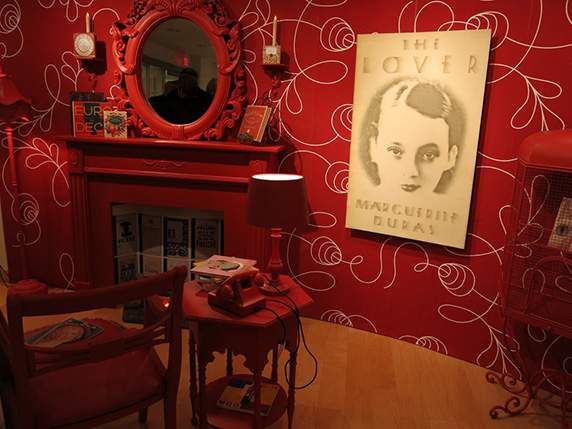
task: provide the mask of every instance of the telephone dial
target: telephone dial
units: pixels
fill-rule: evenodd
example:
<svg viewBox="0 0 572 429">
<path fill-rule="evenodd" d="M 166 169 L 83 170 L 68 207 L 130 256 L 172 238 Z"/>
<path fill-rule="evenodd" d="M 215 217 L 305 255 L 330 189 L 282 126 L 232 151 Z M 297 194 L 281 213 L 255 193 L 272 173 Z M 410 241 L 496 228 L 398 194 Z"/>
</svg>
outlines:
<svg viewBox="0 0 572 429">
<path fill-rule="evenodd" d="M 208 293 L 208 300 L 209 304 L 225 309 L 242 317 L 252 313 L 262 307 L 266 307 L 266 299 L 261 293 L 259 289 L 264 283 L 264 279 L 261 273 L 256 270 L 248 270 L 237 274 L 227 279 L 215 290 Z"/>
</svg>

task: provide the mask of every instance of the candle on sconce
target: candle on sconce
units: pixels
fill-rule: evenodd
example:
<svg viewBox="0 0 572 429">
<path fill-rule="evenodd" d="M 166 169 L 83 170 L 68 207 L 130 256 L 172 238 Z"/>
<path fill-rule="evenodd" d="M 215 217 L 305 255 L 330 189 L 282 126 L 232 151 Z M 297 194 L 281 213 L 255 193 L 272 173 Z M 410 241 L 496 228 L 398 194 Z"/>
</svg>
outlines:
<svg viewBox="0 0 572 429">
<path fill-rule="evenodd" d="M 277 42 L 276 37 L 277 39 L 277 18 L 278 17 L 274 16 L 273 24 L 272 41 L 272 45 L 275 46 L 276 46 Z"/>
<path fill-rule="evenodd" d="M 91 31 L 91 19 L 88 11 L 86 14 L 85 20 L 86 24 L 86 33 L 90 33 Z"/>
<path fill-rule="evenodd" d="M 263 64 L 280 64 L 281 58 L 281 46 L 277 44 L 277 18 L 275 15 L 273 20 L 272 35 L 272 45 L 263 45 Z"/>
</svg>

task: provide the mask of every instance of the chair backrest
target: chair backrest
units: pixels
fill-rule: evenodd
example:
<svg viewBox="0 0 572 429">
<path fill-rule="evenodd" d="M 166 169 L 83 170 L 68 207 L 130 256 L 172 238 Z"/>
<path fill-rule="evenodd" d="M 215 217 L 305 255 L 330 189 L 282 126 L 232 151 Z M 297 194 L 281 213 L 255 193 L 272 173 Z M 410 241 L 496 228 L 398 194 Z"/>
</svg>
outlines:
<svg viewBox="0 0 572 429">
<path fill-rule="evenodd" d="M 100 424 L 146 408 L 150 404 L 170 396 L 169 401 L 175 401 L 180 375 L 182 346 L 181 336 L 183 284 L 188 270 L 182 266 L 154 276 L 121 284 L 74 292 L 37 295 L 8 295 L 7 300 L 8 324 L 0 323 L 8 332 L 0 332 L 0 340 L 4 339 L 4 352 L 10 362 L 15 390 L 15 411 L 18 419 L 25 419 L 31 428 L 37 422 L 38 416 L 27 416 L 32 408 L 29 401 L 35 398 L 40 380 L 58 379 L 56 374 L 69 374 L 75 366 L 76 374 L 81 375 L 107 364 L 118 362 L 126 355 L 133 359 L 155 351 L 155 346 L 168 343 L 168 359 L 160 371 L 162 387 L 147 398 L 137 398 L 133 404 L 124 402 L 118 406 L 123 410 L 117 411 L 109 409 L 110 403 L 100 416 L 88 416 L 96 424 Z M 25 317 L 56 315 L 65 315 L 99 309 L 110 309 L 139 300 L 144 302 L 144 325 L 137 329 L 130 329 L 109 334 L 104 332 L 86 340 L 51 348 L 30 345 L 25 342 L 25 327 L 23 321 Z M 113 377 L 108 368 L 95 377 Z M 113 395 L 105 395 L 101 402 L 112 401 Z M 89 427 L 93 425 L 84 421 L 75 427 Z M 167 306 L 159 295 L 169 296 Z M 2 392 L 3 408 L 7 396 Z M 64 378 L 61 382 L 64 386 L 70 381 Z M 81 414 L 81 419 L 85 420 L 87 415 Z M 89 392 L 90 386 L 86 384 L 85 389 Z M 130 385 L 138 380 L 129 380 Z M 51 398 L 41 398 L 45 402 Z M 124 386 L 115 386 L 118 390 Z M 62 422 L 66 424 L 76 422 Z M 45 409 L 50 408 L 44 404 Z"/>
</svg>

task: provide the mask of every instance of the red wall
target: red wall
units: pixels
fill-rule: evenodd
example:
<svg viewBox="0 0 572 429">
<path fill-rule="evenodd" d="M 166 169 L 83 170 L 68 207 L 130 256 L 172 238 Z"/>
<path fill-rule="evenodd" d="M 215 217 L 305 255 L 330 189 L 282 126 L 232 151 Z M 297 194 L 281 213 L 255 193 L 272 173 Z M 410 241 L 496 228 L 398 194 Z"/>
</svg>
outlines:
<svg viewBox="0 0 572 429">
<path fill-rule="evenodd" d="M 285 172 L 297 171 L 306 175 L 313 225 L 287 232 L 283 237 L 285 267 L 315 299 L 310 316 L 395 337 L 497 370 L 512 368 L 501 341 L 498 284 L 508 211 L 512 193 L 518 146 L 523 138 L 537 131 L 563 129 L 572 121 L 570 72 L 572 7 L 567 1 L 516 0 L 492 1 L 467 0 L 419 1 L 398 0 L 372 1 L 327 0 L 311 3 L 305 0 L 267 1 L 227 0 L 228 9 L 243 25 L 250 102 L 270 89 L 270 80 L 259 65 L 262 45 L 270 42 L 274 14 L 279 18 L 278 40 L 289 59 L 288 77 L 279 90 L 276 102 L 282 122 L 280 138 L 290 144 L 280 169 Z M 362 33 L 388 33 L 492 28 L 493 38 L 467 244 L 465 251 L 344 228 L 356 35 Z M 5 0 L 1 13 L 0 53 L 4 58 L 4 66 L 22 92 L 33 99 L 34 121 L 17 127 L 15 139 L 21 198 L 26 207 L 26 248 L 31 276 L 52 284 L 67 286 L 74 278 L 66 147 L 53 137 L 70 133 L 69 90 L 90 90 L 89 78 L 71 54 L 72 32 L 85 30 L 85 13 L 89 11 L 99 40 L 106 42 L 108 69 L 96 88 L 110 97 L 114 81 L 109 30 L 113 21 L 127 18 L 128 1 L 98 0 L 86 7 L 78 2 L 29 2 L 22 0 Z M 3 137 L 1 201 L 10 271 L 14 278 L 21 276 L 10 188 L 7 143 Z M 571 351 L 569 342 L 520 327 L 526 337 L 533 336 L 543 355 L 550 355 L 552 347 Z"/>
</svg>

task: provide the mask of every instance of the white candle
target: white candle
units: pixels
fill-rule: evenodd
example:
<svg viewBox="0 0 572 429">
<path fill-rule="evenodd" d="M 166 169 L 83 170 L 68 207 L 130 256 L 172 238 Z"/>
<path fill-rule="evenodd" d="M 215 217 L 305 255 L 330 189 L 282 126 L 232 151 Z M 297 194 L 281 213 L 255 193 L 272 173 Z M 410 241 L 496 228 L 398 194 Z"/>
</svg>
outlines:
<svg viewBox="0 0 572 429">
<path fill-rule="evenodd" d="M 277 41 L 276 39 L 277 33 L 277 18 L 275 15 L 273 22 L 273 26 L 272 41 L 272 45 L 275 46 Z"/>
<path fill-rule="evenodd" d="M 90 16 L 88 11 L 86 14 L 85 20 L 86 24 L 86 32 L 89 33 L 91 32 L 91 21 Z"/>
</svg>

